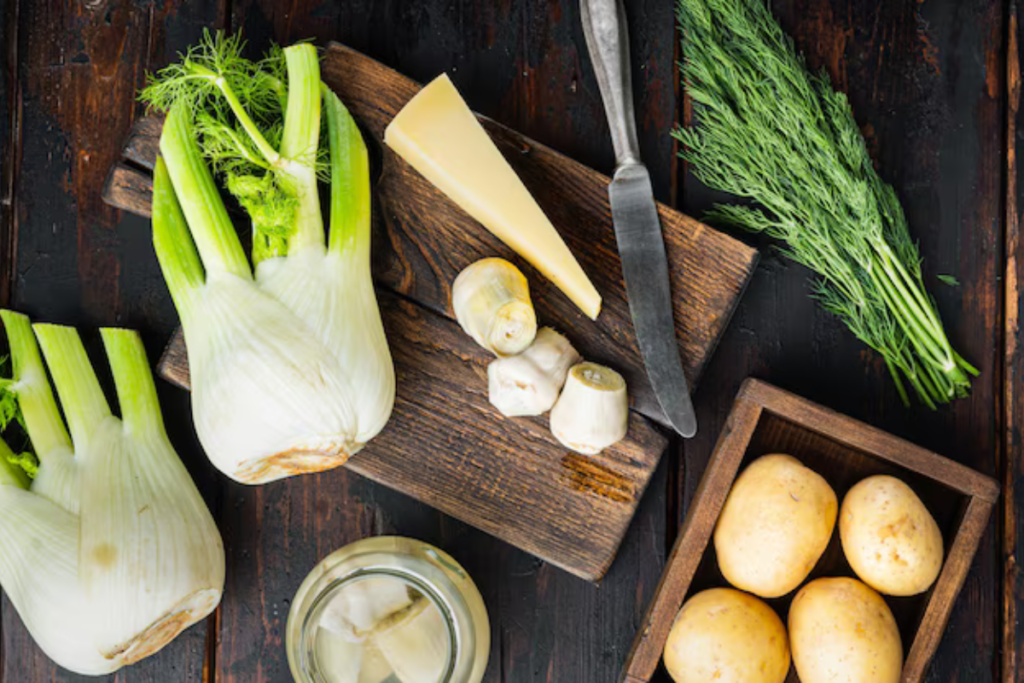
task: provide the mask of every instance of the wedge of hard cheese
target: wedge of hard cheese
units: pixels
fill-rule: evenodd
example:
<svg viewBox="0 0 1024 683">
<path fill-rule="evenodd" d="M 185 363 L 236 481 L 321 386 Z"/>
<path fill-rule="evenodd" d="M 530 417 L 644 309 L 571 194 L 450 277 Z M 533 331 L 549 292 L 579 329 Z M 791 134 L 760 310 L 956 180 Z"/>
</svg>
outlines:
<svg viewBox="0 0 1024 683">
<path fill-rule="evenodd" d="M 526 259 L 552 281 L 590 318 L 596 319 L 601 309 L 601 297 L 563 240 L 493 142 L 446 75 L 441 75 L 412 98 L 385 129 L 385 143 L 475 219 Z"/>
</svg>

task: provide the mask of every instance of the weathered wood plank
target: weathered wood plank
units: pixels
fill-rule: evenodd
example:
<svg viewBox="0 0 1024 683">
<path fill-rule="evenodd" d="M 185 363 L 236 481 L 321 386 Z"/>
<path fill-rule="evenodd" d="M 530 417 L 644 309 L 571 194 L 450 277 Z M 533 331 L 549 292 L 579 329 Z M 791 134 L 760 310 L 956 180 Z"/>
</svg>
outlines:
<svg viewBox="0 0 1024 683">
<path fill-rule="evenodd" d="M 18 66 L 18 24 L 19 4 L 18 0 L 0 0 L 0 27 L 3 37 L 3 67 L 0 73 L 0 265 L 0 301 L 6 306 L 10 300 L 14 273 L 16 235 L 17 229 L 14 212 L 16 179 L 21 160 L 21 97 L 20 84 L 17 78 Z"/>
<path fill-rule="evenodd" d="M 702 434 L 686 445 L 688 472 L 682 495 L 691 502 L 701 472 L 728 411 L 729 399 L 744 377 L 752 374 L 949 456 L 984 473 L 994 475 L 1001 352 L 995 341 L 1002 335 L 1001 227 L 1002 119 L 1002 8 L 998 2 L 881 3 L 870 0 L 785 0 L 771 5 L 814 68 L 827 67 L 838 87 L 847 92 L 883 177 L 895 185 L 923 254 L 925 275 L 954 346 L 983 371 L 970 397 L 934 413 L 920 406 L 903 409 L 881 359 L 854 339 L 844 326 L 810 300 L 809 272 L 767 251 L 696 396 Z M 997 671 L 998 587 L 995 543 L 990 524 L 931 669 L 931 680 L 988 682 Z M 682 179 L 683 208 L 696 217 L 722 197 L 708 191 L 688 173 Z M 951 288 L 935 279 L 938 273 L 954 275 L 963 285 Z"/>
<path fill-rule="evenodd" d="M 1003 488 L 1000 519 L 1002 600 L 1001 682 L 1016 683 L 1024 679 L 1024 669 L 1021 665 L 1020 653 L 1024 643 L 1024 632 L 1017 623 L 1024 594 L 1024 582 L 1017 559 L 1020 541 L 1020 529 L 1024 516 L 1019 491 L 1024 490 L 1024 464 L 1022 460 L 1022 430 L 1024 422 L 1024 350 L 1021 346 L 1022 301 L 1019 288 L 1024 279 L 1024 245 L 1021 234 L 1020 167 L 1017 156 L 1018 147 L 1022 145 L 1020 120 L 1021 83 L 1019 7 L 1012 0 L 1008 14 L 1006 60 L 1007 127 L 1006 134 L 1006 190 L 1003 348 L 1001 461 L 1000 465 Z"/>
</svg>

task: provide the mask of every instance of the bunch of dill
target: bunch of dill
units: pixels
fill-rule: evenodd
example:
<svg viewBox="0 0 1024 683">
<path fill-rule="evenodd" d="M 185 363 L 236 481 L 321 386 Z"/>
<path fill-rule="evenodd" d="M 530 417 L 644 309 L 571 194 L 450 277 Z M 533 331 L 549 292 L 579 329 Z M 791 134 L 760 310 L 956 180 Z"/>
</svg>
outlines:
<svg viewBox="0 0 1024 683">
<path fill-rule="evenodd" d="M 695 110 L 697 125 L 672 133 L 682 144 L 681 156 L 690 163 L 697 177 L 707 186 L 754 200 L 760 207 L 719 205 L 710 214 L 711 220 L 766 234 L 785 242 L 784 253 L 819 274 L 814 294 L 826 309 L 839 316 L 856 336 L 882 355 L 905 403 L 910 403 L 902 376 L 930 408 L 968 394 L 975 369 L 952 349 L 933 301 L 923 285 L 920 257 L 894 189 L 878 178 L 846 97 L 832 89 L 827 73 L 812 74 L 762 0 L 679 0 L 678 16 L 683 32 L 683 78 Z"/>
</svg>

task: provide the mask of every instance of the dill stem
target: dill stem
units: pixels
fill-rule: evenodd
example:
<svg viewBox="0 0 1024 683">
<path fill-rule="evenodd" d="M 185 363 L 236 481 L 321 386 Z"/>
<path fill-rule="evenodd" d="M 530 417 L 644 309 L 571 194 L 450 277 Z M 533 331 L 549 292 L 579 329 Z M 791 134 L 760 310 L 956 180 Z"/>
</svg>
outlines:
<svg viewBox="0 0 1024 683">
<path fill-rule="evenodd" d="M 931 367 L 927 364 L 923 364 L 921 372 L 919 374 L 922 383 L 925 387 L 929 395 L 940 402 L 945 394 L 938 387 L 939 383 L 933 373 Z"/>
<path fill-rule="evenodd" d="M 894 364 L 887 353 L 882 353 L 883 358 L 896 386 L 898 393 L 904 406 L 910 406 L 910 400 L 905 388 L 900 377 L 899 371 Z"/>
<path fill-rule="evenodd" d="M 874 268 L 869 271 L 871 276 L 893 311 L 896 319 L 907 335 L 912 343 L 922 356 L 922 360 L 930 360 L 946 369 L 947 360 L 942 351 L 922 329 L 919 322 L 907 308 L 905 302 L 899 294 L 893 291 L 893 285 L 888 276 L 879 273 Z"/>
<path fill-rule="evenodd" d="M 937 408 L 931 396 L 922 383 L 917 369 L 912 367 L 908 370 L 905 370 L 908 378 L 914 387 L 918 395 L 925 403 L 929 408 L 933 409 Z"/>
<path fill-rule="evenodd" d="M 938 320 L 932 304 L 926 300 L 920 290 L 920 285 L 913 280 L 900 261 L 893 253 L 889 245 L 883 242 L 879 245 L 873 242 L 874 249 L 881 252 L 883 265 L 887 270 L 895 273 L 896 277 L 892 278 L 894 283 L 906 297 L 910 305 L 916 308 L 936 342 L 943 346 L 947 354 L 951 354 L 952 350 Z"/>
<path fill-rule="evenodd" d="M 963 370 L 976 377 L 980 375 L 980 371 L 974 366 L 966 360 L 958 353 L 954 350 L 954 357 L 957 363 Z"/>
<path fill-rule="evenodd" d="M 942 334 L 936 332 L 926 312 L 913 300 L 912 295 L 902 283 L 897 273 L 885 263 L 878 263 L 882 268 L 885 275 L 885 282 L 890 285 L 894 298 L 901 304 L 901 311 L 915 321 L 917 331 L 922 337 L 922 341 L 927 340 L 935 349 L 939 360 L 947 366 L 952 366 L 953 362 L 948 342 Z"/>
</svg>

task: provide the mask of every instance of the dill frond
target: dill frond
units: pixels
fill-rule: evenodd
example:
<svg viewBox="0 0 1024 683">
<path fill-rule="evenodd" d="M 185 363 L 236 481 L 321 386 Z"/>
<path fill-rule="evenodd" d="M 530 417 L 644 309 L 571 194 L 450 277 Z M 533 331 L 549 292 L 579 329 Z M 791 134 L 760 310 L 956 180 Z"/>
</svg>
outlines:
<svg viewBox="0 0 1024 683">
<path fill-rule="evenodd" d="M 696 126 L 672 132 L 699 180 L 710 187 L 753 200 L 759 207 L 720 205 L 708 216 L 711 220 L 767 235 L 785 243 L 782 253 L 820 275 L 813 294 L 824 308 L 842 319 L 854 335 L 882 355 L 905 403 L 909 401 L 903 382 L 908 382 L 925 405 L 934 406 L 968 394 L 975 369 L 951 348 L 934 303 L 923 283 L 920 256 L 894 189 L 877 175 L 845 95 L 834 90 L 826 73 L 811 73 L 762 0 L 678 0 L 678 18 L 683 31 L 683 79 L 695 106 Z"/>
</svg>

